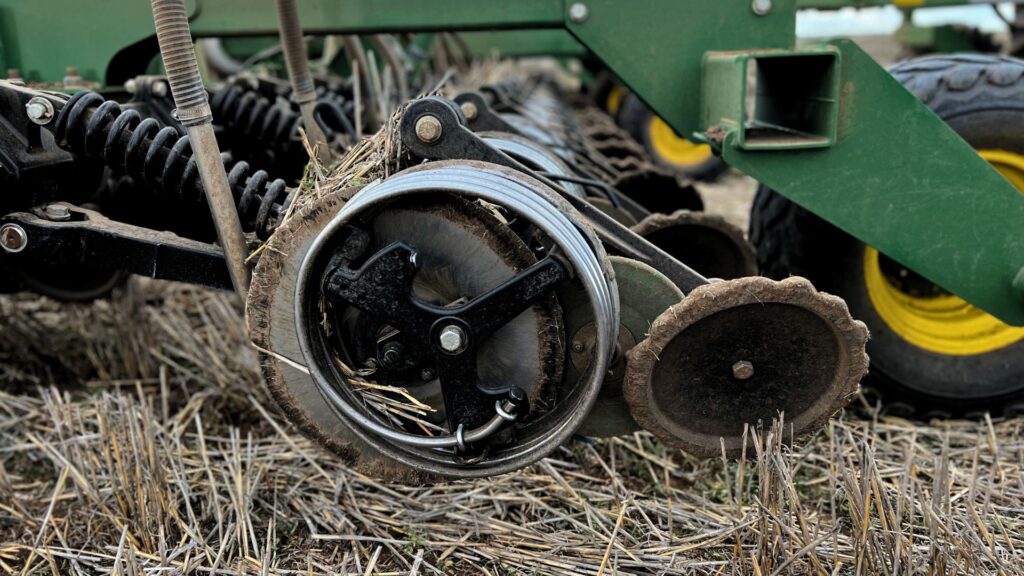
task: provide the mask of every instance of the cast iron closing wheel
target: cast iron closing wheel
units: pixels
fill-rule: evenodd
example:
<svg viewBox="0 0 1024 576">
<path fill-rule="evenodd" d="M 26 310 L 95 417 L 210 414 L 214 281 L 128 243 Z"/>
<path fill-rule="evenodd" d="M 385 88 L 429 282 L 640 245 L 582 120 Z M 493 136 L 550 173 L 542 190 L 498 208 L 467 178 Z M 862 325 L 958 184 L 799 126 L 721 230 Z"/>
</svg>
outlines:
<svg viewBox="0 0 1024 576">
<path fill-rule="evenodd" d="M 754 248 L 744 236 L 742 229 L 731 224 L 720 215 L 683 210 L 670 214 L 652 214 L 631 228 L 633 231 L 706 277 L 726 280 L 757 275 L 757 266 Z"/>
<path fill-rule="evenodd" d="M 667 310 L 655 321 L 646 340 L 630 351 L 623 393 L 636 422 L 667 444 L 701 457 L 727 456 L 734 459 L 743 453 L 745 425 L 767 427 L 783 413 L 788 438 L 817 430 L 855 394 L 869 362 L 864 350 L 868 335 L 865 325 L 852 319 L 844 302 L 837 297 L 817 292 L 807 279 L 791 278 L 780 282 L 758 277 L 711 283 L 693 290 L 683 301 Z"/>
<path fill-rule="evenodd" d="M 797 274 L 809 278 L 816 286 L 845 298 L 853 314 L 867 323 L 873 335 L 868 345 L 872 370 L 864 385 L 880 395 L 887 412 L 916 417 L 971 417 L 985 413 L 1012 415 L 1024 412 L 1024 329 L 1010 327 L 948 293 L 771 190 L 763 188 L 757 193 L 751 216 L 750 237 L 756 248 L 762 274 L 775 279 Z M 1013 184 L 1024 192 L 1024 61 L 988 55 L 960 55 L 922 58 L 901 63 L 890 72 L 940 116 Z"/>
</svg>

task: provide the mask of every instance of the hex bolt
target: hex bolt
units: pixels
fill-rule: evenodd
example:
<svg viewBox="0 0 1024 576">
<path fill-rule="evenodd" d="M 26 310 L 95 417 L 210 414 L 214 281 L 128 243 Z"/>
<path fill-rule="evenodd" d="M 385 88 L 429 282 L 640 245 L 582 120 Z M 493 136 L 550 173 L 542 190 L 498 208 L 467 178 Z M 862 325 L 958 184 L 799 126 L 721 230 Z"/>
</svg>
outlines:
<svg viewBox="0 0 1024 576">
<path fill-rule="evenodd" d="M 63 79 L 63 86 L 68 89 L 75 88 L 79 88 L 83 86 L 83 79 L 80 75 L 76 67 L 67 67 L 65 76 Z"/>
<path fill-rule="evenodd" d="M 443 328 L 439 335 L 439 342 L 442 349 L 447 352 L 453 354 L 461 352 L 465 348 L 466 336 L 465 332 L 459 327 L 454 325 L 450 325 Z"/>
<path fill-rule="evenodd" d="M 433 370 L 429 369 L 423 369 L 420 374 L 421 378 L 424 382 L 429 382 L 435 378 L 435 374 Z"/>
<path fill-rule="evenodd" d="M 168 83 L 161 81 L 157 81 L 152 84 L 151 91 L 154 96 L 158 98 L 163 98 L 167 96 L 168 92 Z"/>
<path fill-rule="evenodd" d="M 45 97 L 37 96 L 30 99 L 25 107 L 27 115 L 32 122 L 38 125 L 46 125 L 54 118 L 55 112 L 53 104 Z"/>
<path fill-rule="evenodd" d="M 773 6 L 772 0 L 753 0 L 752 4 L 752 8 L 755 14 L 762 16 L 769 14 L 772 10 Z"/>
<path fill-rule="evenodd" d="M 436 116 L 430 115 L 424 115 L 416 121 L 415 128 L 415 132 L 418 139 L 424 143 L 433 143 L 439 140 L 443 133 L 443 127 L 440 121 Z"/>
<path fill-rule="evenodd" d="M 26 248 L 28 241 L 28 237 L 26 232 L 21 226 L 11 223 L 7 223 L 0 227 L 0 245 L 7 253 L 18 253 Z"/>
<path fill-rule="evenodd" d="M 585 4 L 581 2 L 573 3 L 569 10 L 569 16 L 571 21 L 575 23 L 583 23 L 589 18 L 589 9 Z"/>
<path fill-rule="evenodd" d="M 737 361 L 732 367 L 733 376 L 738 380 L 747 380 L 753 377 L 754 373 L 754 368 L 752 363 L 748 361 Z"/>
<path fill-rule="evenodd" d="M 138 88 L 138 84 L 136 79 L 132 78 L 127 80 L 124 84 L 124 89 L 127 93 L 132 94 L 136 92 Z"/>
<path fill-rule="evenodd" d="M 464 102 L 461 106 L 462 113 L 466 118 L 467 120 L 472 121 L 476 119 L 479 112 L 477 107 L 475 103 L 471 102 Z"/>
<path fill-rule="evenodd" d="M 47 218 L 53 221 L 66 221 L 71 219 L 71 211 L 67 206 L 59 204 L 51 204 L 46 206 L 43 210 L 44 213 Z"/>
</svg>

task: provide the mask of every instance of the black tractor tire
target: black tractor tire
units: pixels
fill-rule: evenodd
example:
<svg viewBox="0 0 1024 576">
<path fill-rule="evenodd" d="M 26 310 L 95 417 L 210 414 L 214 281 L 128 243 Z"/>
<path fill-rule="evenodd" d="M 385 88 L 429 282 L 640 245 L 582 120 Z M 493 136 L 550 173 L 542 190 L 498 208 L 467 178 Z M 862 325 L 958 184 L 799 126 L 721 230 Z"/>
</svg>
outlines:
<svg viewBox="0 0 1024 576">
<path fill-rule="evenodd" d="M 976 417 L 986 412 L 1009 416 L 1024 414 L 1024 340 L 984 353 L 973 355 L 939 354 L 914 345 L 893 331 L 876 311 L 868 295 L 865 280 L 865 245 L 763 185 L 756 195 L 752 210 L 749 235 L 756 247 L 761 273 L 776 280 L 795 274 L 809 278 L 818 289 L 844 297 L 854 317 L 866 322 L 872 334 L 867 348 L 872 362 L 865 385 L 880 396 L 890 412 L 920 418 L 945 417 Z M 930 56 L 897 64 L 890 72 L 975 148 L 1024 154 L 1024 61 L 989 55 Z"/>
<path fill-rule="evenodd" d="M 668 158 L 659 152 L 653 141 L 651 126 L 656 114 L 641 100 L 632 92 L 623 97 L 617 115 L 617 123 L 646 149 L 652 160 L 659 165 L 684 175 L 695 180 L 712 182 L 728 170 L 728 165 L 718 156 L 710 155 L 702 162 L 689 165 L 683 165 Z"/>
</svg>

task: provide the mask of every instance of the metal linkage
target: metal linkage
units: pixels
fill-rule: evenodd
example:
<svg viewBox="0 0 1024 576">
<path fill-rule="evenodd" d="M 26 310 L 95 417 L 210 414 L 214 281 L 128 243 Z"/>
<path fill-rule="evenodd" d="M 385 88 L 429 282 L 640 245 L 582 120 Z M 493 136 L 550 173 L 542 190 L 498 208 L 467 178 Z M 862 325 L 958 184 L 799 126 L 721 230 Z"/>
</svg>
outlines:
<svg viewBox="0 0 1024 576">
<path fill-rule="evenodd" d="M 12 265 L 20 263 L 80 266 L 85 264 L 91 269 L 102 269 L 127 272 L 158 279 L 179 281 L 222 290 L 232 290 L 232 285 L 223 251 L 216 246 L 182 238 L 169 232 L 159 232 L 110 220 L 94 211 L 62 203 L 48 206 L 46 210 L 8 214 L 0 218 L 0 244 Z M 55 217 L 58 208 L 62 212 Z"/>
<path fill-rule="evenodd" d="M 707 279 L 637 235 L 591 204 L 568 191 L 561 185 L 532 171 L 506 154 L 490 146 L 467 128 L 460 107 L 450 101 L 437 97 L 429 97 L 411 102 L 401 120 L 400 129 L 403 145 L 415 159 L 446 160 L 452 159 L 477 160 L 505 166 L 536 177 L 558 193 L 587 219 L 611 252 L 644 262 L 666 275 L 685 292 L 707 283 Z"/>
</svg>

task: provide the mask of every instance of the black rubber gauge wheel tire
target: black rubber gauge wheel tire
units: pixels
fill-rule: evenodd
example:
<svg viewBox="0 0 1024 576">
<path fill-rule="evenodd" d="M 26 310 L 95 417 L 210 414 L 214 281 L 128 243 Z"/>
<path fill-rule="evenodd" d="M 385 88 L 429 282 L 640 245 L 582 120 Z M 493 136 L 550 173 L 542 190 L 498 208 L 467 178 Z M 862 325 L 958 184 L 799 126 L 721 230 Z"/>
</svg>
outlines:
<svg viewBox="0 0 1024 576">
<path fill-rule="evenodd" d="M 679 136 L 642 101 L 635 94 L 631 93 L 622 98 L 617 115 L 617 122 L 647 150 L 653 160 L 659 165 L 694 179 L 704 181 L 714 181 L 728 169 L 728 165 L 719 157 L 713 154 L 709 146 L 694 144 Z"/>
<path fill-rule="evenodd" d="M 1010 328 L 959 301 L 955 315 L 943 307 L 955 298 L 764 186 L 757 193 L 751 215 L 750 238 L 757 248 L 758 263 L 763 274 L 776 280 L 795 274 L 811 279 L 817 288 L 845 298 L 854 317 L 867 323 L 872 335 L 867 348 L 872 363 L 865 384 L 879 394 L 889 412 L 916 417 L 972 417 L 988 412 L 1006 415 L 1024 414 L 1024 331 Z M 921 58 L 904 62 L 891 69 L 891 73 L 1020 188 L 1024 185 L 1024 61 L 988 55 L 960 55 Z M 965 314 L 971 314 L 985 328 L 981 332 L 966 324 L 949 325 Z"/>
</svg>

